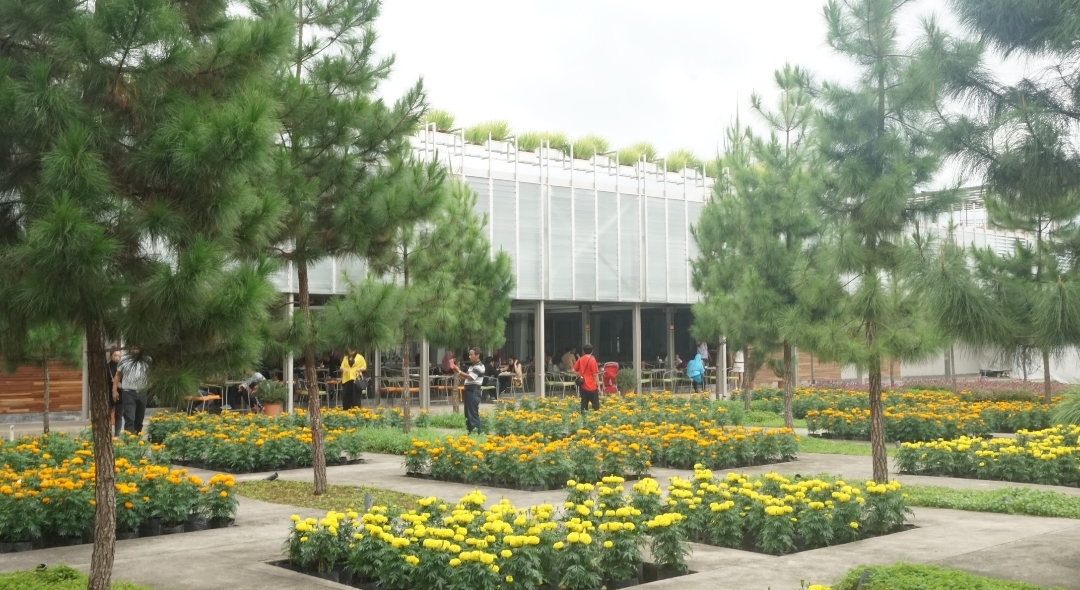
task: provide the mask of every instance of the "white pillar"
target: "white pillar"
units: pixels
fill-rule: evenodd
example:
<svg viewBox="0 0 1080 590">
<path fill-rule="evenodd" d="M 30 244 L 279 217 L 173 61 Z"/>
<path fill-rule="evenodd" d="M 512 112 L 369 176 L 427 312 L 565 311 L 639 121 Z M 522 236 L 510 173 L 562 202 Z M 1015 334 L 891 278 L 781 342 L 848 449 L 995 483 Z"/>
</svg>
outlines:
<svg viewBox="0 0 1080 590">
<path fill-rule="evenodd" d="M 534 358 L 535 370 L 535 385 L 536 393 L 541 397 L 546 397 L 546 389 L 545 385 L 546 375 L 545 332 L 545 312 L 544 301 L 540 300 L 537 304 L 534 320 L 535 324 L 534 332 L 535 338 L 534 348 L 535 352 Z"/>
<path fill-rule="evenodd" d="M 635 390 L 639 393 L 646 393 L 641 386 L 642 378 L 642 360 L 641 337 L 641 307 L 640 303 L 633 304 L 632 321 L 632 339 L 633 361 L 635 376 Z"/>
<path fill-rule="evenodd" d="M 527 318 L 526 314 L 518 314 L 516 317 L 516 329 L 517 343 L 515 352 L 520 362 L 525 363 L 528 351 L 526 350 L 527 344 Z"/>
<path fill-rule="evenodd" d="M 295 361 L 293 352 L 290 351 L 285 361 L 284 374 L 287 386 L 287 396 L 285 410 L 288 413 L 292 413 L 294 409 L 294 396 L 295 388 L 294 377 L 295 373 L 294 366 Z M 294 305 L 292 293 L 289 293 L 286 311 L 289 320 L 291 323 L 294 312 Z M 224 390 L 222 404 L 224 402 Z"/>
<path fill-rule="evenodd" d="M 721 335 L 718 352 L 717 373 L 718 382 L 722 383 L 719 390 L 721 399 L 727 399 L 728 393 L 727 371 L 728 371 L 726 356 L 727 356 L 727 347 L 726 336 Z"/>
<path fill-rule="evenodd" d="M 587 304 L 583 304 L 581 307 L 582 327 L 582 346 L 587 343 L 592 343 L 591 334 L 591 306 Z M 579 351 L 581 348 L 579 345 Z"/>
<path fill-rule="evenodd" d="M 420 378 L 420 403 L 422 409 L 430 409 L 430 352 L 428 340 L 425 339 L 421 341 Z"/>
</svg>

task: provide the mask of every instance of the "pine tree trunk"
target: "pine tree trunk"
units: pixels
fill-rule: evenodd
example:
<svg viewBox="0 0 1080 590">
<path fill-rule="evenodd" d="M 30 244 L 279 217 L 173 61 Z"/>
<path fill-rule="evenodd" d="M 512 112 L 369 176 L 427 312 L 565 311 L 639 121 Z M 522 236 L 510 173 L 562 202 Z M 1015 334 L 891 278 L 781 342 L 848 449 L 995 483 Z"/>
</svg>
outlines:
<svg viewBox="0 0 1080 590">
<path fill-rule="evenodd" d="M 744 347 L 743 351 L 744 359 L 744 363 L 743 384 L 742 382 L 743 389 L 744 411 L 749 412 L 751 408 L 751 396 L 750 385 L 754 368 L 749 356 L 749 347 Z"/>
<path fill-rule="evenodd" d="M 115 504 L 116 500 L 113 442 L 113 433 L 109 409 L 110 387 L 107 369 L 103 325 L 91 320 L 86 326 L 87 338 L 87 364 L 86 369 L 88 376 L 95 473 L 95 505 L 93 550 L 91 560 L 91 567 L 87 590 L 109 590 L 114 559 L 116 524 Z"/>
<path fill-rule="evenodd" d="M 889 368 L 890 386 L 891 388 L 895 387 L 894 369 L 895 363 L 891 358 L 889 361 Z"/>
<path fill-rule="evenodd" d="M 313 456 L 314 484 L 314 495 L 324 495 L 327 490 L 327 477 L 321 416 L 321 408 L 316 369 L 315 352 L 309 339 L 303 343 L 302 353 L 304 358 L 305 374 L 308 390 L 309 412 L 309 425 L 311 433 L 311 444 Z M 313 329 L 311 311 L 307 263 L 300 261 L 297 266 L 299 301 L 306 333 L 311 334 Z"/>
<path fill-rule="evenodd" d="M 783 416 L 785 427 L 794 429 L 793 416 L 793 401 L 794 387 L 792 369 L 792 347 L 790 343 L 784 343 L 783 347 L 784 379 L 783 406 Z"/>
<path fill-rule="evenodd" d="M 949 353 L 952 389 L 954 393 L 959 393 L 958 383 L 957 382 L 956 367 L 954 350 L 954 346 L 951 344 Z"/>
<path fill-rule="evenodd" d="M 50 384 L 48 360 L 42 362 L 43 373 L 44 397 L 43 424 L 43 432 L 47 435 L 50 431 Z"/>
<path fill-rule="evenodd" d="M 814 356 L 810 352 L 809 357 L 810 377 L 811 385 L 816 385 L 815 371 L 814 360 Z"/>
<path fill-rule="evenodd" d="M 407 327 L 402 329 L 402 347 L 403 399 L 402 403 L 403 407 L 403 433 L 409 433 L 411 429 L 411 380 L 409 371 L 410 367 L 409 340 Z"/>
<path fill-rule="evenodd" d="M 1050 359 L 1048 350 L 1042 350 L 1044 386 L 1044 393 L 1045 403 L 1049 406 L 1052 402 L 1051 384 L 1050 365 Z"/>
<path fill-rule="evenodd" d="M 870 424 L 870 433 L 872 452 L 873 478 L 876 483 L 886 483 L 888 479 L 888 462 L 884 429 L 881 381 L 881 374 L 880 357 L 873 356 L 868 367 Z M 873 325 L 868 323 L 866 327 L 867 348 L 873 348 L 875 335 Z"/>
</svg>

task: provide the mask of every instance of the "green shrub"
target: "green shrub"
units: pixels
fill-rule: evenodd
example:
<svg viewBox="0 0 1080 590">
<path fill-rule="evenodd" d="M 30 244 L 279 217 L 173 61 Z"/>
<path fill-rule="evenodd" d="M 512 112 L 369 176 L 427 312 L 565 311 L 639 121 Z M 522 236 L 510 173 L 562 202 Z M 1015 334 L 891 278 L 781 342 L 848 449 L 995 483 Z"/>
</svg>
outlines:
<svg viewBox="0 0 1080 590">
<path fill-rule="evenodd" d="M 260 383 L 256 393 L 257 398 L 264 404 L 273 403 L 283 404 L 286 401 L 288 394 L 287 384 L 270 379 L 267 379 Z"/>
<path fill-rule="evenodd" d="M 616 377 L 616 385 L 619 391 L 623 393 L 636 392 L 638 388 L 636 372 L 631 368 L 625 368 L 618 371 Z"/>
<path fill-rule="evenodd" d="M 1080 425 L 1080 388 L 1076 388 L 1069 391 L 1064 394 L 1061 401 L 1053 411 L 1052 418 L 1055 424 L 1075 425 Z"/>
<path fill-rule="evenodd" d="M 430 427 L 436 428 L 466 429 L 466 422 L 464 414 L 458 413 L 442 413 L 440 414 L 429 414 L 430 418 Z"/>
<path fill-rule="evenodd" d="M 645 157 L 646 161 L 654 161 L 658 155 L 656 148 L 650 142 L 638 142 L 638 143 L 619 149 L 619 159 L 621 164 L 632 165 L 640 160 L 641 156 Z"/>
<path fill-rule="evenodd" d="M 957 489 L 937 486 L 926 486 L 908 485 L 903 488 L 908 497 L 908 504 L 914 506 L 1009 514 L 1080 519 L 1080 497 L 1057 492 L 1016 487 L 987 490 Z"/>
<path fill-rule="evenodd" d="M 483 144 L 489 139 L 496 141 L 504 141 L 511 136 L 511 129 L 509 125 L 506 121 L 493 120 L 477 124 L 465 130 L 465 140 L 470 143 L 477 144 Z"/>
<path fill-rule="evenodd" d="M 537 151 L 541 146 L 544 141 L 549 142 L 550 148 L 569 154 L 570 140 L 563 133 L 539 132 L 526 132 L 518 136 L 518 148 L 522 151 Z"/>
<path fill-rule="evenodd" d="M 669 153 L 667 157 L 667 170 L 673 172 L 681 172 L 684 168 L 699 169 L 702 167 L 702 160 L 698 159 L 689 149 L 678 149 Z"/>
<path fill-rule="evenodd" d="M 57 565 L 48 568 L 29 571 L 18 571 L 7 573 L 0 573 L 0 590 L 81 590 L 87 587 L 87 576 L 77 570 L 65 565 Z M 152 590 L 147 587 L 129 583 L 115 582 L 111 586 L 112 590 Z"/>
<path fill-rule="evenodd" d="M 929 565 L 918 565 L 898 563 L 891 566 L 858 567 L 851 570 L 838 582 L 832 586 L 833 590 L 976 590 L 1043 590 L 1044 587 L 1024 583 L 977 576 L 966 572 Z M 870 574 L 865 583 L 859 583 L 864 570 L 869 570 Z"/>
<path fill-rule="evenodd" d="M 576 159 L 589 159 L 598 154 L 607 152 L 609 148 L 609 144 L 607 140 L 601 137 L 594 135 L 586 135 L 576 140 L 573 144 L 573 154 Z"/>
<path fill-rule="evenodd" d="M 424 123 L 434 123 L 437 131 L 442 132 L 448 132 L 454 128 L 455 118 L 450 112 L 438 109 L 431 109 L 426 114 L 424 118 Z"/>
</svg>

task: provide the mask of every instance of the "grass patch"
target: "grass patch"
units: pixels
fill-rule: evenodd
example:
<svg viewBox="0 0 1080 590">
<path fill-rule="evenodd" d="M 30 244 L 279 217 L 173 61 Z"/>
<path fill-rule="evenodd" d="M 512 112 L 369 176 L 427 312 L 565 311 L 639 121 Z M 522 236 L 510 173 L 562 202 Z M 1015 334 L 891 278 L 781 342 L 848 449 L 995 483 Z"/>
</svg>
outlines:
<svg viewBox="0 0 1080 590">
<path fill-rule="evenodd" d="M 374 505 L 396 506 L 404 510 L 418 509 L 420 496 L 365 486 L 329 485 L 326 494 L 319 496 L 313 495 L 313 483 L 308 482 L 283 480 L 270 481 L 262 480 L 237 482 L 235 488 L 237 493 L 249 498 L 271 503 L 322 510 L 343 510 L 347 508 L 358 510 L 363 508 L 365 494 L 371 493 Z"/>
<path fill-rule="evenodd" d="M 752 410 L 748 413 L 744 413 L 742 424 L 746 426 L 753 426 L 779 428 L 784 426 L 783 416 L 775 412 L 759 410 Z M 794 419 L 793 424 L 795 428 L 807 428 L 805 419 Z"/>
<path fill-rule="evenodd" d="M 466 420 L 464 414 L 451 412 L 449 413 L 429 414 L 429 425 L 433 428 L 451 428 L 464 430 L 466 427 Z"/>
<path fill-rule="evenodd" d="M 1017 487 L 1013 487 L 990 490 L 955 489 L 946 487 L 936 486 L 904 485 L 903 489 L 909 506 L 914 506 L 1021 515 L 1080 519 L 1080 497 L 1057 492 Z"/>
<path fill-rule="evenodd" d="M 400 455 L 411 448 L 413 439 L 432 441 L 443 439 L 449 434 L 428 428 L 417 428 L 407 434 L 397 428 L 361 428 L 356 431 L 357 435 L 362 442 L 361 450 L 365 452 Z"/>
<path fill-rule="evenodd" d="M 799 453 L 834 454 L 871 457 L 872 453 L 871 445 L 867 442 L 823 439 L 809 436 L 801 436 L 799 442 Z M 895 447 L 886 444 L 887 455 L 892 456 L 896 451 Z"/>
<path fill-rule="evenodd" d="M 19 571 L 7 573 L 0 573 L 0 590 L 81 590 L 87 587 L 88 576 L 66 565 L 56 565 L 44 569 L 28 571 Z M 131 583 L 115 582 L 111 586 L 112 590 L 153 590 L 148 587 Z"/>
<path fill-rule="evenodd" d="M 898 563 L 890 566 L 858 567 L 851 570 L 839 581 L 832 586 L 833 590 L 966 590 L 1046 590 L 1046 587 L 1019 582 L 984 577 L 957 570 L 928 565 L 918 565 Z M 860 584 L 860 578 L 865 570 L 870 572 L 867 580 Z"/>
</svg>

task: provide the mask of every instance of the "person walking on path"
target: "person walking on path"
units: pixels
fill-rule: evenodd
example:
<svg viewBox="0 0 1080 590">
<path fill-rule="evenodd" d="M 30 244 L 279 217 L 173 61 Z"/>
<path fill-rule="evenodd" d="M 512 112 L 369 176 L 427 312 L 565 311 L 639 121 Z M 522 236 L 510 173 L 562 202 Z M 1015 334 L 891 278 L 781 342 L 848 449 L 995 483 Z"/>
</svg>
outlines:
<svg viewBox="0 0 1080 590">
<path fill-rule="evenodd" d="M 596 378 L 599 371 L 597 362 L 592 354 L 593 348 L 591 344 L 585 344 L 583 348 L 584 353 L 576 362 L 573 367 L 574 372 L 578 375 L 577 381 L 579 385 L 581 401 L 581 413 L 585 412 L 591 404 L 594 411 L 600 410 L 599 389 Z"/>
<path fill-rule="evenodd" d="M 691 381 L 694 392 L 700 392 L 702 388 L 705 371 L 704 365 L 700 354 L 696 354 L 694 358 L 687 363 L 686 370 L 687 375 Z"/>
<path fill-rule="evenodd" d="M 480 432 L 481 423 L 479 414 L 482 392 L 482 386 L 485 374 L 485 367 L 481 358 L 481 351 L 477 348 L 470 348 L 468 352 L 468 365 L 465 371 L 455 368 L 456 374 L 464 380 L 464 401 L 467 433 Z"/>
<path fill-rule="evenodd" d="M 142 355 L 139 347 L 132 347 L 118 362 L 117 369 L 113 377 L 113 393 L 114 399 L 120 399 L 124 421 L 124 429 L 133 434 L 140 435 L 142 431 L 147 403 L 147 374 L 151 360 L 148 356 Z"/>
<path fill-rule="evenodd" d="M 109 399 L 110 403 L 110 410 L 113 414 L 114 428 L 114 437 L 119 437 L 122 430 L 123 420 L 123 408 L 120 401 L 119 391 L 114 387 L 113 392 Z M 114 347 L 110 353 L 110 358 L 107 364 L 110 382 L 112 382 L 116 374 L 119 363 L 122 357 L 122 351 Z"/>
<path fill-rule="evenodd" d="M 366 387 L 364 372 L 367 368 L 365 358 L 353 348 L 349 347 L 340 364 L 342 386 L 343 384 L 342 409 L 348 410 L 359 405 L 362 392 Z"/>
</svg>

